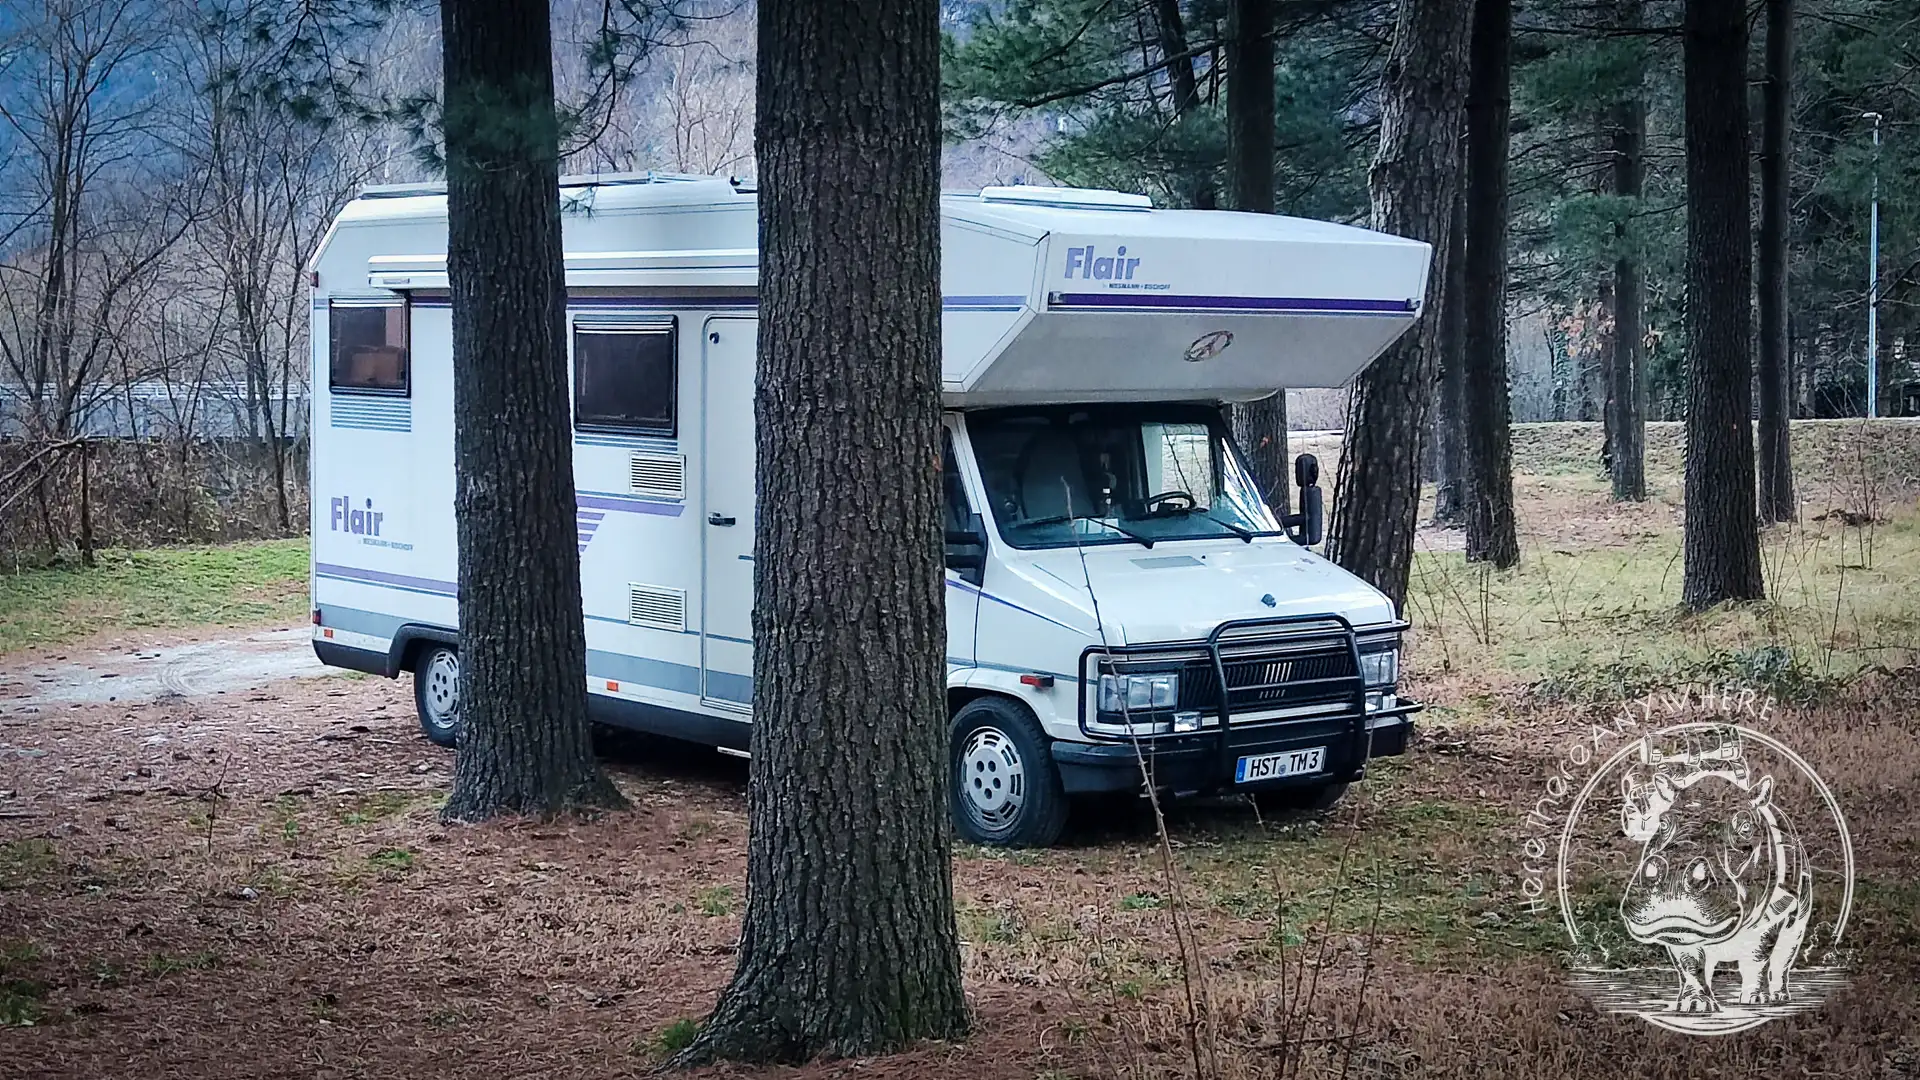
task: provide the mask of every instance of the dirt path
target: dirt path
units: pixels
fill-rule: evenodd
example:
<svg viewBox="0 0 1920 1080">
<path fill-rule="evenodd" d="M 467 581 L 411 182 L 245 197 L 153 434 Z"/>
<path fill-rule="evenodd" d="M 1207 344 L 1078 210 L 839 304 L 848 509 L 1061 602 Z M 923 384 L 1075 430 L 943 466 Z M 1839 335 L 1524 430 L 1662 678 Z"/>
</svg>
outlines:
<svg viewBox="0 0 1920 1080">
<path fill-rule="evenodd" d="M 249 635 L 153 646 L 135 645 L 89 651 L 71 649 L 14 662 L 0 657 L 0 715 L 29 714 L 52 706 L 114 703 L 137 704 L 179 698 L 192 699 L 257 688 L 280 680 L 326 676 L 339 673 L 321 665 L 313 653 L 305 627 L 263 630 Z"/>
</svg>

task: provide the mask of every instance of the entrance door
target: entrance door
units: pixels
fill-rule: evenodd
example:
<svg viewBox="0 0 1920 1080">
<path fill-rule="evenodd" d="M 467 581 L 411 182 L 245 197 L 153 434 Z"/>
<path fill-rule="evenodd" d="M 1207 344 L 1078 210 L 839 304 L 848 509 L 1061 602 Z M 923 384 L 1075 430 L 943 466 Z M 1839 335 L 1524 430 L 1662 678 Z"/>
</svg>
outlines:
<svg viewBox="0 0 1920 1080">
<path fill-rule="evenodd" d="M 743 711 L 751 708 L 753 563 L 755 516 L 755 475 L 754 404 L 757 319 L 715 317 L 706 322 L 703 333 L 702 514 L 703 518 L 702 645 L 702 698 L 708 705 Z"/>
</svg>

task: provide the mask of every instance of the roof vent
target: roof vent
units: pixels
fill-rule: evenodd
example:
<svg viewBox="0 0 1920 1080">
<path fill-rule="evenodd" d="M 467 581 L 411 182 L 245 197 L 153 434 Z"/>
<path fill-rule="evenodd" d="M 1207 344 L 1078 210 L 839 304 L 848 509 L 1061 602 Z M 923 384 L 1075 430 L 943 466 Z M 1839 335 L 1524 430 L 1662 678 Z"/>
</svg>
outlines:
<svg viewBox="0 0 1920 1080">
<path fill-rule="evenodd" d="M 986 187 L 979 193 L 982 202 L 1048 206 L 1060 208 L 1134 211 L 1152 210 L 1152 202 L 1148 196 L 1108 190 L 1017 185 Z"/>
</svg>

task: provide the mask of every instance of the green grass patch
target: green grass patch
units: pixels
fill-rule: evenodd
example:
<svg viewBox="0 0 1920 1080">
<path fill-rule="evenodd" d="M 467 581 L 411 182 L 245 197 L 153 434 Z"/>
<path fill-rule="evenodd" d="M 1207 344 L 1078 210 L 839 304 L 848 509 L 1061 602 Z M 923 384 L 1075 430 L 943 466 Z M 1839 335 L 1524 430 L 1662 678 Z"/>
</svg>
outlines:
<svg viewBox="0 0 1920 1080">
<path fill-rule="evenodd" d="M 1424 800 L 1386 805 L 1357 831 L 1318 820 L 1287 820 L 1262 827 L 1249 822 L 1214 824 L 1180 855 L 1190 903 L 1266 927 L 1264 942 L 1252 951 L 1267 960 L 1301 948 L 1313 949 L 1328 934 L 1393 941 L 1416 961 L 1445 963 L 1465 958 L 1553 952 L 1557 945 L 1557 924 L 1525 913 L 1501 883 L 1504 818 L 1498 809 L 1464 802 Z"/>
<path fill-rule="evenodd" d="M 219 966 L 221 959 L 218 954 L 210 950 L 203 950 L 188 954 L 180 955 L 165 953 L 149 954 L 141 968 L 148 977 L 158 979 L 189 971 L 209 970 Z"/>
<path fill-rule="evenodd" d="M 1612 702 L 1688 685 L 1746 686 L 1794 703 L 1819 699 L 1866 667 L 1897 667 L 1920 661 L 1920 611 L 1910 583 L 1920 579 L 1920 514 L 1908 508 L 1865 530 L 1825 521 L 1768 530 L 1761 540 L 1767 600 L 1694 613 L 1681 610 L 1682 568 L 1681 535 L 1675 530 L 1648 536 L 1627 547 L 1575 550 L 1524 548 L 1521 565 L 1504 573 L 1466 562 L 1458 553 L 1416 554 L 1407 605 L 1418 631 L 1408 667 L 1415 672 L 1504 670 L 1518 676 L 1545 700 Z"/>
<path fill-rule="evenodd" d="M 56 850 L 52 842 L 42 838 L 26 838 L 0 843 L 0 890 L 28 887 L 55 873 L 60 865 Z"/>
<path fill-rule="evenodd" d="M 692 1045 L 700 1030 L 700 1022 L 689 1018 L 681 1018 L 675 1020 L 656 1033 L 651 1041 L 651 1048 L 657 1056 L 666 1057 L 679 1053 Z"/>
<path fill-rule="evenodd" d="M 730 886 L 722 885 L 701 889 L 695 899 L 698 912 L 707 917 L 723 917 L 732 914 L 734 902 L 734 889 Z"/>
<path fill-rule="evenodd" d="M 202 624 L 298 623 L 307 607 L 308 542 L 303 538 L 220 545 L 102 551 L 96 569 L 62 566 L 0 574 L 0 654 L 32 646 L 57 645 L 108 630 L 134 628 L 172 628 Z"/>
<path fill-rule="evenodd" d="M 369 864 L 380 871 L 403 872 L 412 869 L 415 863 L 415 854 L 405 849 L 395 848 L 382 848 L 368 857 Z"/>
<path fill-rule="evenodd" d="M 341 813 L 340 818 L 343 825 L 354 826 L 369 824 L 402 814 L 413 805 L 417 797 L 411 794 L 399 792 L 378 792 L 360 799 L 352 806 Z"/>
<path fill-rule="evenodd" d="M 49 991 L 45 984 L 25 979 L 0 980 L 0 1027 L 30 1027 L 42 1022 L 45 1016 L 45 999 Z"/>
</svg>

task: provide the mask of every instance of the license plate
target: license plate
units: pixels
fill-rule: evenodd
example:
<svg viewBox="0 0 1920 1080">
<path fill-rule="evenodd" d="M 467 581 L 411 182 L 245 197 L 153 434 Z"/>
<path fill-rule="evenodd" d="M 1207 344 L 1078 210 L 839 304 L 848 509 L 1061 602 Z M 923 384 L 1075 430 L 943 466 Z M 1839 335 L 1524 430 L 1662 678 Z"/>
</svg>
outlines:
<svg viewBox="0 0 1920 1080">
<path fill-rule="evenodd" d="M 1235 783 L 1250 783 L 1292 776 L 1316 773 L 1322 771 L 1326 747 L 1316 747 L 1261 755 L 1244 756 L 1237 760 Z"/>
</svg>

